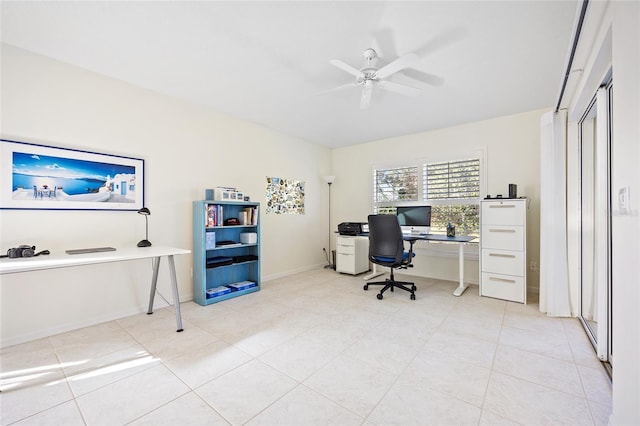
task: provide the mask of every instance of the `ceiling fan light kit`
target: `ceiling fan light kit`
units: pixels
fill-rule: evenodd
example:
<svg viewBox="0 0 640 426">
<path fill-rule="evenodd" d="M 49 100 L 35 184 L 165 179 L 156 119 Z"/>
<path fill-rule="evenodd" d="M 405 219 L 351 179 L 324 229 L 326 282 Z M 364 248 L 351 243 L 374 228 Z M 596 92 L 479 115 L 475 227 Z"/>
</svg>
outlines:
<svg viewBox="0 0 640 426">
<path fill-rule="evenodd" d="M 337 59 L 330 60 L 330 63 L 340 69 L 356 77 L 356 82 L 340 86 L 320 93 L 324 94 L 354 87 L 362 86 L 362 90 L 360 102 L 360 108 L 365 109 L 369 107 L 371 103 L 371 98 L 374 85 L 378 85 L 380 88 L 407 96 L 416 96 L 420 91 L 419 89 L 389 81 L 385 79 L 396 73 L 414 65 L 418 61 L 419 57 L 414 52 L 400 57 L 379 69 L 375 67 L 374 61 L 378 58 L 377 52 L 373 48 L 368 48 L 362 53 L 365 60 L 365 66 L 359 70 L 344 62 Z"/>
</svg>

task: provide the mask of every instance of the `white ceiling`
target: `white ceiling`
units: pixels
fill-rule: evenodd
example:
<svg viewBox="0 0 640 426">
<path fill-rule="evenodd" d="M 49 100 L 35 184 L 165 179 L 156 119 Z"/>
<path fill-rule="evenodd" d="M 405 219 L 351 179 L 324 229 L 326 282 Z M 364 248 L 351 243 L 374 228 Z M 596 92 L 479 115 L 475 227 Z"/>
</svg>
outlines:
<svg viewBox="0 0 640 426">
<path fill-rule="evenodd" d="M 272 128 L 325 146 L 338 147 L 554 106 L 558 97 L 568 55 L 578 1 L 381 1 L 283 1 L 105 2 L 57 1 L 25 2 L 1 1 L 1 36 L 3 42 Z M 319 95 L 321 91 L 355 81 L 355 77 L 329 64 L 330 59 L 338 59 L 357 68 L 363 67 L 362 51 L 372 46 L 381 57 L 380 66 L 413 51 L 421 57 L 414 67 L 394 74 L 389 80 L 423 89 L 416 98 L 374 89 L 371 107 L 363 111 L 359 108 L 360 88 Z"/>
</svg>

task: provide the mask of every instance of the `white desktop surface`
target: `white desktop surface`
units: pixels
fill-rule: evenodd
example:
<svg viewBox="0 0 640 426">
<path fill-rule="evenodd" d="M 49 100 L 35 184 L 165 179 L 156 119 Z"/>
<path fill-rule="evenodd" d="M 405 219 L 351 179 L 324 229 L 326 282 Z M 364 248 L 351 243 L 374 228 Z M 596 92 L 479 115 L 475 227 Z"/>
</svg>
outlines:
<svg viewBox="0 0 640 426">
<path fill-rule="evenodd" d="M 113 251 L 69 255 L 65 253 L 59 254 L 42 255 L 35 257 L 7 259 L 9 258 L 0 259 L 0 274 L 6 274 L 68 267 L 113 262 L 178 255 L 183 254 L 190 254 L 190 250 L 164 246 L 152 246 L 143 248 L 133 247 L 117 248 Z"/>
<path fill-rule="evenodd" d="M 78 254 L 66 254 L 68 253 L 44 255 L 26 258 L 0 259 L 0 275 L 69 267 L 152 258 L 153 262 L 153 270 L 148 310 L 148 314 L 153 314 L 153 304 L 156 288 L 160 261 L 161 257 L 167 257 L 175 310 L 177 330 L 179 332 L 183 331 L 177 280 L 173 255 L 190 254 L 191 250 L 162 246 L 151 246 L 149 247 L 132 247 L 118 248 L 114 251 L 97 252 Z"/>
</svg>

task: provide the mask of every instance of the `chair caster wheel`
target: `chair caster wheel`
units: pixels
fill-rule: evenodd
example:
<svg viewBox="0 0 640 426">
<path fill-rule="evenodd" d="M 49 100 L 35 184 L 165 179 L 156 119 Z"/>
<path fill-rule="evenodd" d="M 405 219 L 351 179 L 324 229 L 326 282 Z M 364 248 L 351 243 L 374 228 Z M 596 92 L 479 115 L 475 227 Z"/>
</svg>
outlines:
<svg viewBox="0 0 640 426">
<path fill-rule="evenodd" d="M 383 299 L 383 295 L 381 294 L 377 294 L 377 296 L 376 296 L 378 300 L 382 300 Z"/>
<path fill-rule="evenodd" d="M 368 286 L 366 283 L 363 287 L 363 288 L 365 291 L 368 290 Z"/>
<path fill-rule="evenodd" d="M 415 294 L 411 294 L 410 298 L 411 300 L 415 300 L 416 299 Z"/>
</svg>

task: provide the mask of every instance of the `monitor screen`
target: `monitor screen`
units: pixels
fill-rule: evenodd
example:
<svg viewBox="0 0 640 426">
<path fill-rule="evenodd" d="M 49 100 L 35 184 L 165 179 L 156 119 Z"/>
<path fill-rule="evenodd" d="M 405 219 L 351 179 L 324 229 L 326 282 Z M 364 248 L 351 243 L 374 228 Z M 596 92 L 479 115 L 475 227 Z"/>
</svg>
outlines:
<svg viewBox="0 0 640 426">
<path fill-rule="evenodd" d="M 426 234 L 430 232 L 431 212 L 431 206 L 401 206 L 403 207 L 398 207 L 396 212 L 399 223 L 404 233 L 409 233 Z"/>
</svg>

